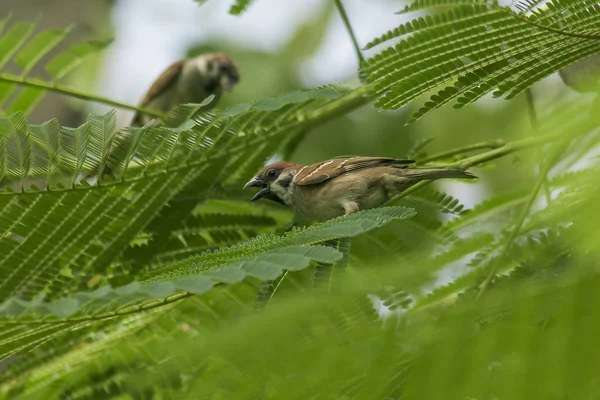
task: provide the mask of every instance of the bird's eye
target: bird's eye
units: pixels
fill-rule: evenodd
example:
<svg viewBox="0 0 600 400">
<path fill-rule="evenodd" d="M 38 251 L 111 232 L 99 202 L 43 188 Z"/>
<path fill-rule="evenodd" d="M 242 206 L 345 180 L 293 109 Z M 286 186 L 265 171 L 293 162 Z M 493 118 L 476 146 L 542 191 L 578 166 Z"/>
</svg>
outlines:
<svg viewBox="0 0 600 400">
<path fill-rule="evenodd" d="M 276 175 L 276 171 L 273 169 L 272 169 L 267 172 L 267 176 L 270 178 L 274 178 Z"/>
<path fill-rule="evenodd" d="M 220 72 L 226 72 L 230 69 L 229 68 L 227 65 L 221 64 L 219 68 Z"/>
</svg>

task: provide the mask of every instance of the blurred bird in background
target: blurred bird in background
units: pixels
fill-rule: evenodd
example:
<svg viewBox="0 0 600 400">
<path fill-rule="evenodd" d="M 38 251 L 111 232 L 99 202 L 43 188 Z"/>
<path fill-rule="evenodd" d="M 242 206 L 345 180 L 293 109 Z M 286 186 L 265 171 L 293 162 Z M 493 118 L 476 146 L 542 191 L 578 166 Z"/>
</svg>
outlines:
<svg viewBox="0 0 600 400">
<path fill-rule="evenodd" d="M 215 95 L 214 99 L 201 110 L 206 111 L 214 108 L 218 102 L 224 90 L 231 90 L 239 80 L 238 70 L 232 59 L 224 53 L 207 53 L 191 59 L 178 61 L 169 66 L 154 82 L 139 103 L 139 107 L 159 111 L 166 113 L 173 107 L 179 104 L 192 103 L 200 103 L 210 95 Z M 144 126 L 154 118 L 138 112 L 134 116 L 131 123 L 132 126 Z M 158 125 L 163 122 L 158 118 L 153 125 Z"/>
<path fill-rule="evenodd" d="M 198 111 L 208 111 L 216 106 L 224 90 L 231 90 L 239 80 L 239 75 L 237 67 L 231 58 L 224 53 L 207 53 L 191 59 L 177 61 L 169 66 L 152 84 L 139 104 L 138 107 L 166 113 L 178 104 L 200 103 L 211 95 L 215 96 L 211 102 L 203 107 Z M 136 127 L 144 126 L 154 119 L 153 126 L 157 126 L 163 123 L 162 119 L 136 112 L 130 125 Z M 112 168 L 105 164 L 101 169 L 100 178 L 113 174 Z M 111 153 L 114 158 L 115 149 L 123 144 L 123 140 L 113 142 Z"/>
</svg>

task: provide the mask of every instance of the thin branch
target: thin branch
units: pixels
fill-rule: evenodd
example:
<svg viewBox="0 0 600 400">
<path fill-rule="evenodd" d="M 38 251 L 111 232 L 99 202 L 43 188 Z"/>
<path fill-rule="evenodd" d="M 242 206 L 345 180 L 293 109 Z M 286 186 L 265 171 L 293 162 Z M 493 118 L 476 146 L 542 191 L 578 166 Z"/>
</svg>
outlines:
<svg viewBox="0 0 600 400">
<path fill-rule="evenodd" d="M 442 159 L 464 154 L 465 153 L 478 150 L 491 149 L 496 149 L 501 147 L 505 145 L 506 141 L 499 139 L 495 140 L 482 142 L 471 145 L 464 147 L 440 153 L 434 155 L 418 161 L 417 164 L 419 165 Z"/>
<path fill-rule="evenodd" d="M 531 87 L 526 90 L 526 99 L 528 107 L 530 122 L 533 129 L 537 128 L 538 121 L 534 103 L 533 95 Z"/>
<path fill-rule="evenodd" d="M 512 142 L 507 142 L 504 146 L 475 156 L 470 157 L 452 164 L 445 165 L 444 167 L 464 170 L 473 167 L 518 151 L 557 140 L 561 137 L 558 135 L 545 135 L 532 138 L 528 138 Z"/>
<path fill-rule="evenodd" d="M 539 133 L 538 129 L 538 120 L 533 96 L 533 92 L 530 86 L 526 91 L 526 101 L 528 106 L 528 110 L 531 127 L 536 134 Z M 550 191 L 548 185 L 547 179 L 544 179 L 543 188 L 547 203 L 551 201 L 551 196 Z M 537 157 L 541 164 L 543 161 L 543 153 L 540 151 L 537 152 Z"/>
<path fill-rule="evenodd" d="M 540 175 L 530 195 L 528 202 L 522 210 L 518 220 L 508 239 L 504 245 L 501 254 L 493 260 L 488 274 L 481 286 L 476 298 L 477 301 L 486 290 L 496 273 L 500 261 L 504 259 L 507 254 L 510 247 L 519 234 L 526 218 L 545 181 L 549 171 L 558 157 L 560 144 L 556 144 L 550 157 L 548 157 L 541 170 Z"/>
<path fill-rule="evenodd" d="M 561 137 L 558 135 L 545 135 L 512 142 L 506 142 L 503 146 L 462 160 L 454 163 L 442 165 L 436 165 L 436 167 L 443 168 L 465 170 L 474 166 L 479 165 L 515 152 L 539 145 L 554 141 Z M 425 180 L 419 182 L 393 198 L 391 201 L 395 201 L 405 197 L 418 190 L 430 184 L 432 181 Z M 457 149 L 447 153 L 460 154 L 472 150 L 475 145 L 472 145 Z M 484 142 L 489 144 L 494 142 Z"/>
<path fill-rule="evenodd" d="M 49 91 L 80 99 L 92 101 L 123 109 L 131 110 L 159 118 L 165 118 L 164 114 L 156 111 L 138 107 L 125 103 L 112 100 L 108 98 L 83 92 L 78 90 L 60 85 L 48 83 L 41 80 L 17 77 L 5 74 L 0 74 L 0 82 L 7 82 L 24 86 L 32 87 Z"/>
<path fill-rule="evenodd" d="M 365 61 L 362 54 L 356 37 L 344 7 L 341 0 L 334 0 L 339 13 L 350 36 L 359 62 L 359 69 Z"/>
</svg>

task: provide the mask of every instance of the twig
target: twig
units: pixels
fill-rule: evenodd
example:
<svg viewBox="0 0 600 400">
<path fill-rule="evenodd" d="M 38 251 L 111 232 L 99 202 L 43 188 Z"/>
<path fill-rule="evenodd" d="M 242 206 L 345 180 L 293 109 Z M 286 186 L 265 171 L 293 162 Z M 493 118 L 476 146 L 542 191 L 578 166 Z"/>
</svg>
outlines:
<svg viewBox="0 0 600 400">
<path fill-rule="evenodd" d="M 537 135 L 538 132 L 538 120 L 533 97 L 533 92 L 531 87 L 526 90 L 526 101 L 528 106 L 528 110 L 530 122 L 532 128 Z M 543 188 L 547 203 L 551 201 L 551 196 L 546 177 L 543 183 Z M 540 164 L 543 163 L 543 153 L 538 150 L 537 155 L 538 160 L 540 160 Z"/>
<path fill-rule="evenodd" d="M 528 107 L 530 122 L 533 129 L 537 129 L 537 116 L 534 103 L 532 90 L 531 87 L 526 90 L 526 99 Z"/>
<path fill-rule="evenodd" d="M 365 61 L 360 49 L 360 47 L 346 12 L 341 0 L 334 0 L 339 13 L 350 36 L 359 62 L 359 67 L 361 67 L 364 61 Z"/>
<path fill-rule="evenodd" d="M 547 175 L 560 153 L 558 150 L 560 143 L 555 146 L 551 155 L 547 159 L 543 165 L 540 175 L 526 205 L 522 210 L 518 220 L 508 239 L 504 245 L 501 254 L 493 260 L 488 274 L 481 286 L 476 298 L 477 301 L 484 292 L 485 292 L 496 273 L 498 265 L 502 259 L 504 259 L 508 252 L 510 247 L 519 234 L 526 218 L 530 211 L 531 207 L 544 183 Z"/>
<path fill-rule="evenodd" d="M 454 163 L 435 166 L 442 168 L 465 170 L 474 166 L 479 165 L 515 152 L 539 145 L 554 141 L 561 137 L 558 135 L 545 135 L 512 142 L 506 142 L 500 147 L 462 160 Z M 391 201 L 395 201 L 405 197 L 418 190 L 430 184 L 433 181 L 424 181 L 419 182 L 393 198 Z M 446 154 L 459 154 L 473 150 L 473 147 L 483 145 L 481 144 L 468 146 L 451 151 Z M 485 142 L 489 145 L 491 142 Z"/>
<path fill-rule="evenodd" d="M 436 154 L 418 161 L 417 164 L 423 164 L 441 159 L 443 159 L 473 151 L 487 149 L 496 149 L 501 147 L 505 145 L 506 141 L 499 139 L 495 140 L 478 143 L 464 147 Z"/>
</svg>

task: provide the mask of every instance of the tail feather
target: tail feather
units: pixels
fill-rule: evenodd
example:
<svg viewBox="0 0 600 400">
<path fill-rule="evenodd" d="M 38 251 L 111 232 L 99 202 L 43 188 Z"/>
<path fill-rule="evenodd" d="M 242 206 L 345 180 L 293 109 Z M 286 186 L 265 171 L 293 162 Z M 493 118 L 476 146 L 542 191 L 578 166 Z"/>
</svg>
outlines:
<svg viewBox="0 0 600 400">
<path fill-rule="evenodd" d="M 414 178 L 432 180 L 448 178 L 476 179 L 477 176 L 469 172 L 460 170 L 450 169 L 431 168 L 429 169 L 407 169 L 403 170 L 402 176 L 409 178 Z"/>
</svg>

